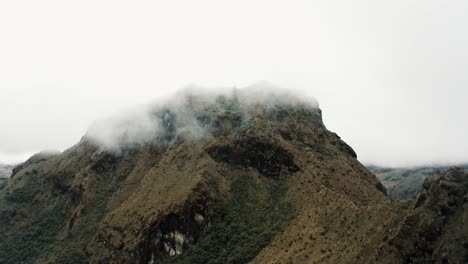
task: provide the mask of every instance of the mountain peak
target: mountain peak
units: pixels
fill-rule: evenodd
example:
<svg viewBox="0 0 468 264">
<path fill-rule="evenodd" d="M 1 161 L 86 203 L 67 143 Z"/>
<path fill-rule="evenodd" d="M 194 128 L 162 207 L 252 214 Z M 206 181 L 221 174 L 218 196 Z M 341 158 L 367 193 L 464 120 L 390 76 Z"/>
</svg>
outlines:
<svg viewBox="0 0 468 264">
<path fill-rule="evenodd" d="M 137 109 L 133 109 L 123 114 L 95 122 L 84 137 L 108 150 L 117 151 L 127 148 L 152 143 L 166 144 L 171 140 L 180 138 L 196 140 L 228 132 L 241 131 L 249 129 L 257 119 L 267 119 L 273 121 L 304 122 L 323 126 L 321 114 L 317 101 L 313 98 L 295 93 L 291 91 L 274 88 L 262 84 L 240 89 L 231 89 L 227 91 L 211 91 L 194 86 L 190 86 L 168 98 Z"/>
</svg>

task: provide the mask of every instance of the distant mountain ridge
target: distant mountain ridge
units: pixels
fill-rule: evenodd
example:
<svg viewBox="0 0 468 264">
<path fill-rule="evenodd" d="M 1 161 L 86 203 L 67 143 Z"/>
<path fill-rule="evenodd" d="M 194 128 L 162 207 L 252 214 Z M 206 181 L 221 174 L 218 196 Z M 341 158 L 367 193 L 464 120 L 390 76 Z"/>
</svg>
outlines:
<svg viewBox="0 0 468 264">
<path fill-rule="evenodd" d="M 0 164 L 0 184 L 1 184 L 9 178 L 10 178 L 14 166 L 10 165 Z"/>
<path fill-rule="evenodd" d="M 367 168 L 374 173 L 386 188 L 389 198 L 393 200 L 414 198 L 421 191 L 423 182 L 427 178 L 439 175 L 450 168 L 452 166 L 444 165 L 425 166 L 390 168 L 392 167 L 384 167 L 373 165 L 368 165 Z M 460 165 L 463 169 L 468 169 L 468 164 Z"/>
</svg>

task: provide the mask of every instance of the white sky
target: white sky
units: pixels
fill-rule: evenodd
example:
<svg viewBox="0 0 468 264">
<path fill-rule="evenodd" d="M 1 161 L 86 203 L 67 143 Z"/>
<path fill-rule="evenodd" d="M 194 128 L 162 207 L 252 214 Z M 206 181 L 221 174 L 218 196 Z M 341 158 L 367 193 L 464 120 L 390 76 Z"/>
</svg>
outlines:
<svg viewBox="0 0 468 264">
<path fill-rule="evenodd" d="M 157 97 L 191 83 L 207 86 L 246 86 L 260 80 L 267 80 L 277 85 L 299 89 L 317 98 L 324 113 L 324 121 L 329 129 L 336 132 L 356 150 L 361 161 L 395 166 L 468 161 L 468 0 L 437 1 L 425 0 L 378 1 L 374 0 L 340 1 L 251 1 L 62 1 L 0 1 L 0 162 L 18 161 L 35 152 L 45 149 L 65 149 L 79 140 L 93 120 L 135 105 L 146 103 Z"/>
</svg>

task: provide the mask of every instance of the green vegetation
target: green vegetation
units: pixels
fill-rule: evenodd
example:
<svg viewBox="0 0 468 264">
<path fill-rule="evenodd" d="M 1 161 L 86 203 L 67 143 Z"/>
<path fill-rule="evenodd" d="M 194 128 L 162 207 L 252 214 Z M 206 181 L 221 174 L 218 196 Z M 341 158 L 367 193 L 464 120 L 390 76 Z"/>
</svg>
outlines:
<svg viewBox="0 0 468 264">
<path fill-rule="evenodd" d="M 45 211 L 31 223 L 27 224 L 24 228 L 19 230 L 14 236 L 9 236 L 5 237 L 0 240 L 0 263 L 34 263 L 39 257 L 44 255 L 51 250 L 56 241 L 56 237 L 64 225 L 65 219 L 64 210 L 65 200 L 60 200 L 57 204 L 50 209 Z"/>
<path fill-rule="evenodd" d="M 31 186 L 26 186 L 19 188 L 15 189 L 12 193 L 10 193 L 5 196 L 5 200 L 10 203 L 30 203 L 39 192 L 39 188 L 31 188 Z"/>
<path fill-rule="evenodd" d="M 287 184 L 285 179 L 278 179 L 274 180 L 263 178 L 259 181 L 250 175 L 242 174 L 235 177 L 232 183 L 232 192 L 230 197 L 215 204 L 214 213 L 215 217 L 210 227 L 188 251 L 175 258 L 166 259 L 169 263 L 245 263 L 253 259 L 263 247 L 269 244 L 275 235 L 283 230 L 290 222 L 293 216 L 292 206 L 286 200 Z"/>
<path fill-rule="evenodd" d="M 88 257 L 86 252 L 86 248 L 95 235 L 99 224 L 106 213 L 106 208 L 109 201 L 120 186 L 125 178 L 124 175 L 119 174 L 119 176 L 115 176 L 115 180 L 112 180 L 112 175 L 96 175 L 94 179 L 94 184 L 96 184 L 96 193 L 89 210 L 84 214 L 80 215 L 79 224 L 67 233 L 65 238 L 58 244 L 51 255 L 57 257 L 56 262 L 66 264 L 73 264 L 88 263 Z"/>
<path fill-rule="evenodd" d="M 332 150 L 321 144 L 315 144 L 310 146 L 313 151 L 321 154 L 324 156 L 329 158 L 336 157 L 336 153 Z"/>
<path fill-rule="evenodd" d="M 36 174 L 32 174 L 34 175 L 27 175 L 30 177 L 28 177 L 24 186 L 19 188 L 14 189 L 11 193 L 7 193 L 5 196 L 5 200 L 10 203 L 31 203 L 34 198 L 40 191 L 40 186 L 41 186 L 38 175 Z"/>
<path fill-rule="evenodd" d="M 73 211 L 69 206 L 76 206 L 81 198 L 71 193 L 51 197 L 52 206 L 41 212 L 40 216 L 34 216 L 34 221 L 26 223 L 24 227 L 20 228 L 18 233 L 0 239 L 0 263 L 25 263 L 46 262 L 75 264 L 82 263 L 88 263 L 88 257 L 86 251 L 87 246 L 94 237 L 96 233 L 98 225 L 106 213 L 106 207 L 111 198 L 125 180 L 126 174 L 118 172 L 94 175 L 92 183 L 94 191 L 88 210 L 81 212 L 73 227 L 65 225 Z M 31 204 L 34 199 L 45 199 L 39 195 L 41 191 L 48 192 L 52 190 L 40 190 L 43 185 L 39 174 L 28 175 L 24 186 L 17 188 L 5 195 L 5 201 L 11 204 Z M 63 176 L 57 179 L 63 181 Z"/>
</svg>

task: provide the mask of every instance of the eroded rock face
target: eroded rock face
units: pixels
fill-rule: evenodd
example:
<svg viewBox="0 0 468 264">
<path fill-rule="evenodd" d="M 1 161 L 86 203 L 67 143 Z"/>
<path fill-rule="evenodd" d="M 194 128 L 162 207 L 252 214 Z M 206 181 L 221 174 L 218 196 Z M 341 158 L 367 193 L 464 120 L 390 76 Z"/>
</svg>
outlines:
<svg viewBox="0 0 468 264">
<path fill-rule="evenodd" d="M 286 175 L 297 172 L 300 168 L 293 162 L 293 156 L 277 144 L 272 143 L 265 140 L 253 138 L 240 139 L 235 145 L 228 145 L 211 147 L 207 150 L 213 159 L 231 164 L 254 168 L 261 174 L 265 176 L 276 177 L 282 175 Z"/>
<path fill-rule="evenodd" d="M 158 263 L 162 260 L 180 255 L 184 252 L 197 241 L 200 235 L 210 224 L 209 218 L 207 215 L 211 202 L 207 200 L 205 201 L 200 200 L 192 205 L 189 205 L 179 213 L 171 213 L 161 218 L 159 222 L 150 231 L 145 241 L 140 248 L 141 263 Z"/>
</svg>

